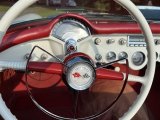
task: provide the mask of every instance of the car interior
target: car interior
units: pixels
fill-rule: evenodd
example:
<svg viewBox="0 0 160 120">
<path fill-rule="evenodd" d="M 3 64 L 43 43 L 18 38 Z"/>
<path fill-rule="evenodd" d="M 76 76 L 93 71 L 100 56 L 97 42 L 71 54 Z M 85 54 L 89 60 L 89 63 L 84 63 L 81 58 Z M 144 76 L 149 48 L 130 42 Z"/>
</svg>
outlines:
<svg viewBox="0 0 160 120">
<path fill-rule="evenodd" d="M 155 0 L 150 1 L 146 0 L 142 1 L 136 0 L 88 0 L 84 1 L 80 0 L 10 0 L 0 2 L 0 119 L 9 120 L 91 120 L 144 120 L 160 120 L 159 110 L 160 104 L 160 83 L 159 79 L 160 63 L 160 10 L 159 3 Z"/>
</svg>

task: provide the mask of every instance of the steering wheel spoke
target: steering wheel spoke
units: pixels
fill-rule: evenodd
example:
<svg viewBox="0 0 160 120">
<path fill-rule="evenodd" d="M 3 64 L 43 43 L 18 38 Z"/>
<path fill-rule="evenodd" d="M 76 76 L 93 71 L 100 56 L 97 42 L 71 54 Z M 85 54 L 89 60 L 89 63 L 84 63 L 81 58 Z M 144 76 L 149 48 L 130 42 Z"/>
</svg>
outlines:
<svg viewBox="0 0 160 120">
<path fill-rule="evenodd" d="M 96 70 L 96 79 L 101 79 L 112 80 L 116 80 L 123 81 L 124 79 L 124 74 L 120 72 L 116 72 L 116 71 L 103 68 L 100 68 Z"/>
<path fill-rule="evenodd" d="M 96 70 L 96 79 L 112 80 L 122 81 L 125 80 L 126 76 L 126 73 L 119 72 L 112 70 L 101 68 L 100 68 Z M 138 82 L 142 84 L 145 84 L 145 77 L 138 76 L 130 74 L 128 74 L 128 82 Z"/>
<path fill-rule="evenodd" d="M 128 76 L 128 81 L 131 82 L 138 82 L 142 84 L 146 83 L 145 82 L 145 77 L 138 76 L 130 74 Z M 124 75 L 125 77 L 125 74 Z"/>
<path fill-rule="evenodd" d="M 28 70 L 33 71 L 46 73 L 53 74 L 57 74 L 62 75 L 63 71 L 63 64 L 62 63 L 54 62 L 29 62 L 28 65 Z"/>
</svg>

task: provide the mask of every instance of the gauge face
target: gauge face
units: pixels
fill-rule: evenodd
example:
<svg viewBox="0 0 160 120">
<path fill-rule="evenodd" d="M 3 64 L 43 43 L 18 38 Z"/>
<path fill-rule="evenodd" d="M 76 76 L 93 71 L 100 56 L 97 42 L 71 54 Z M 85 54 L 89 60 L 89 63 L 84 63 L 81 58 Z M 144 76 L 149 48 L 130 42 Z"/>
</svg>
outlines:
<svg viewBox="0 0 160 120">
<path fill-rule="evenodd" d="M 144 53 L 140 52 L 137 52 L 133 54 L 132 57 L 132 61 L 134 65 L 139 66 L 143 64 L 145 60 L 145 56 Z"/>
<path fill-rule="evenodd" d="M 76 64 L 72 66 L 69 70 L 67 74 L 67 79 L 68 83 L 70 86 L 71 87 L 76 90 L 84 90 L 89 88 L 95 79 L 95 73 L 93 68 L 90 64 L 86 63 L 76 63 Z"/>
<path fill-rule="evenodd" d="M 66 19 L 61 21 L 55 25 L 52 31 L 52 36 L 53 36 L 64 41 L 68 41 L 66 40 L 71 39 L 78 40 L 86 37 L 89 36 L 90 31 L 89 33 L 89 31 L 84 25 L 77 21 L 72 19 Z"/>
<path fill-rule="evenodd" d="M 128 54 L 126 52 L 122 52 L 120 53 L 119 53 L 118 57 L 119 59 L 128 58 Z"/>
<path fill-rule="evenodd" d="M 115 60 L 116 58 L 116 53 L 112 52 L 108 52 L 106 57 L 109 62 L 110 60 L 110 62 Z"/>
</svg>

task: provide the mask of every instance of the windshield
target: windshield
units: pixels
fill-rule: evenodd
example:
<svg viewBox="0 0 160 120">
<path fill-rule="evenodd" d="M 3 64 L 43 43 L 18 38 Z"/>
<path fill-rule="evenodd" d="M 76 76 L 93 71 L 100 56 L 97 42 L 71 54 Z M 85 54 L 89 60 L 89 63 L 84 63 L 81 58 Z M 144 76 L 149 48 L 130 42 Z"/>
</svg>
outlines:
<svg viewBox="0 0 160 120">
<path fill-rule="evenodd" d="M 125 10 L 112 0 L 39 0 L 38 2 L 23 12 L 19 18 L 16 18 L 18 19 L 14 21 L 14 23 L 18 23 L 22 21 L 26 21 L 44 18 L 52 18 L 60 14 L 65 13 L 77 13 L 85 16 L 90 19 L 96 19 L 97 21 L 97 18 L 101 20 L 113 20 L 118 21 L 116 20 L 123 21 L 133 21 L 132 17 L 130 16 L 126 10 Z M 158 5 L 160 4 L 159 1 L 157 3 L 155 0 L 151 1 L 145 0 L 132 0 L 136 5 L 141 6 L 146 6 L 144 7 L 139 7 L 139 8 L 143 13 L 147 19 L 148 20 L 153 20 L 160 21 L 160 18 L 157 12 L 160 12 L 160 8 L 159 7 L 155 7 L 154 9 L 146 7 L 147 6 L 151 6 Z M 0 17 L 4 16 L 2 15 L 18 0 L 11 0 L 7 1 L 5 0 L 1 0 L 0 5 Z M 152 13 L 155 12 L 154 16 L 149 15 L 152 14 L 154 14 Z"/>
</svg>

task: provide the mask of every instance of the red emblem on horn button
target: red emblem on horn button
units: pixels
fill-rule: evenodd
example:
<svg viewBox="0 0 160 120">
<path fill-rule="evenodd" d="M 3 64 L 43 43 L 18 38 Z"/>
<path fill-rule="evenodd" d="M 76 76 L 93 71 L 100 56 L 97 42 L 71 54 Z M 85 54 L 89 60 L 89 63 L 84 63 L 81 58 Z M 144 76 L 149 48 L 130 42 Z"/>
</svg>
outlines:
<svg viewBox="0 0 160 120">
<path fill-rule="evenodd" d="M 73 74 L 74 78 L 78 78 L 81 77 L 80 73 L 77 72 Z"/>
</svg>

